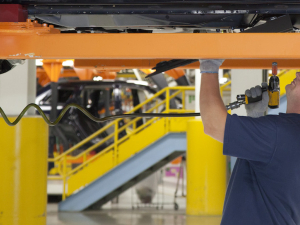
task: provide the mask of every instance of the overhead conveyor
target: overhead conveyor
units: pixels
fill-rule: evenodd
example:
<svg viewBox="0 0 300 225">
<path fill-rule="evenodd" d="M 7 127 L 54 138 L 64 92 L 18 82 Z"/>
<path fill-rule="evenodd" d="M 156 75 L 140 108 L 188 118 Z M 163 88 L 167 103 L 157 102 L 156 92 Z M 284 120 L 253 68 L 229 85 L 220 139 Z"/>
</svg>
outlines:
<svg viewBox="0 0 300 225">
<path fill-rule="evenodd" d="M 267 60 L 294 60 L 285 64 L 290 67 L 297 66 L 292 63 L 298 63 L 300 58 L 300 46 L 296 43 L 300 43 L 300 35 L 297 33 L 210 33 L 188 33 L 146 34 L 142 33 L 138 34 L 101 34 L 97 33 L 81 34 L 74 33 L 68 34 L 62 33 L 51 25 L 44 24 L 40 26 L 37 22 L 28 20 L 27 22 L 13 23 L 0 23 L 0 58 L 5 59 L 55 59 L 53 58 L 66 59 L 70 58 L 79 59 L 130 59 L 149 60 L 151 67 L 159 62 L 154 60 L 179 59 L 218 58 L 224 58 L 228 59 L 228 67 L 225 63 L 223 68 L 228 68 L 238 64 L 239 66 L 249 65 L 252 59 L 252 65 L 254 68 L 255 63 L 260 64 L 256 67 L 269 64 L 265 61 L 265 64 L 259 63 L 258 59 Z M 95 66 L 102 67 L 101 63 Z M 141 61 L 145 64 L 148 61 Z M 128 61 L 132 63 L 135 61 Z"/>
</svg>

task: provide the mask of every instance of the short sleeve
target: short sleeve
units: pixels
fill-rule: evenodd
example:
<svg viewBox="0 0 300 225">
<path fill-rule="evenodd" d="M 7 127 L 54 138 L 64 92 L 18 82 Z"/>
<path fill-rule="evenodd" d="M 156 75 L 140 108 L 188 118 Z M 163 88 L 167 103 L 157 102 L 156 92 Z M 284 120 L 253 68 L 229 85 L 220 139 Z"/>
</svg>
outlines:
<svg viewBox="0 0 300 225">
<path fill-rule="evenodd" d="M 265 116 L 257 118 L 246 117 L 228 114 L 226 121 L 224 137 L 223 154 L 236 157 L 243 159 L 254 161 L 266 163 L 270 162 L 271 159 L 275 150 L 276 144 L 277 128 L 275 119 L 268 116 Z"/>
</svg>

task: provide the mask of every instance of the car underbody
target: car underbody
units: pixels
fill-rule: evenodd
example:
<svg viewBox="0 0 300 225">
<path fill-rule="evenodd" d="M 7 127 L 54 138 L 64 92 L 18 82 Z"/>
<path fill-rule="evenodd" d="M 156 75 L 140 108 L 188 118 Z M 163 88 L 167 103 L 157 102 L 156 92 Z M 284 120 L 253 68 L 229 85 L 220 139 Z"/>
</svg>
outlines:
<svg viewBox="0 0 300 225">
<path fill-rule="evenodd" d="M 229 32 L 296 32 L 300 27 L 300 2 L 295 0 L 287 1 L 219 1 L 203 1 L 193 0 L 187 1 L 149 0 L 145 1 L 121 0 L 66 0 L 62 1 L 44 0 L 4 0 L 3 4 L 7 3 L 12 4 L 20 4 L 27 10 L 29 18 L 52 24 L 62 32 L 95 33 L 174 33 Z M 252 28 L 268 23 L 272 20 L 272 25 L 258 30 Z M 289 16 L 288 20 L 276 20 L 287 15 Z M 280 25 L 280 29 L 276 28 Z"/>
</svg>

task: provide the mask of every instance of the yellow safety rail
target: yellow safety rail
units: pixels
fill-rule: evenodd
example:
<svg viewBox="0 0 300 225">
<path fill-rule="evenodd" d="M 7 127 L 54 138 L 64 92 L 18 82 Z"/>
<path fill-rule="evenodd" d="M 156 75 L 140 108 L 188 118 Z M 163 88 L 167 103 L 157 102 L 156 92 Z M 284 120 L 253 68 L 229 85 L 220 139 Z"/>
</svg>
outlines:
<svg viewBox="0 0 300 225">
<path fill-rule="evenodd" d="M 231 85 L 231 80 L 230 80 L 224 84 L 220 86 L 220 93 L 223 98 L 223 92 L 226 91 L 231 91 L 231 88 L 228 88 L 229 85 Z"/>
<path fill-rule="evenodd" d="M 54 163 L 59 166 L 57 167 L 59 175 L 53 176 L 48 176 L 48 179 L 54 180 L 59 179 L 63 180 L 63 200 L 68 196 L 91 182 L 97 178 L 103 175 L 124 161 L 144 148 L 147 142 L 140 144 L 139 147 L 133 146 L 129 146 L 129 152 L 119 156 L 120 146 L 124 148 L 126 141 L 135 138 L 134 135 L 138 136 L 138 134 L 144 132 L 145 128 L 152 127 L 151 133 L 145 134 L 151 136 L 152 134 L 158 138 L 162 137 L 157 134 L 163 135 L 171 131 L 174 132 L 183 132 L 185 128 L 178 118 L 154 118 L 148 119 L 142 126 L 137 127 L 136 123 L 142 118 L 134 118 L 123 126 L 119 128 L 119 122 L 123 119 L 117 119 L 108 124 L 84 140 L 69 149 L 62 154 L 47 160 Z M 190 113 L 195 111 L 187 108 L 185 100 L 186 96 L 186 91 L 192 91 L 196 88 L 187 86 L 180 86 L 178 87 L 168 87 L 158 92 L 152 97 L 148 99 L 131 110 L 127 114 L 134 113 L 136 110 L 143 109 L 145 113 L 157 112 L 163 108 L 164 108 L 164 113 Z M 109 131 L 110 134 L 97 143 L 80 153 L 74 156 L 75 151 L 102 133 L 113 128 L 114 132 Z M 180 96 L 182 100 L 182 109 L 170 109 L 170 100 L 178 96 Z M 89 179 L 85 179 L 85 175 L 79 175 L 85 169 L 90 172 L 95 170 L 92 165 L 98 161 L 102 168 L 96 167 L 97 174 L 92 176 L 92 174 Z M 113 143 L 98 153 L 91 157 L 88 157 L 91 151 L 102 145 L 109 140 L 113 140 Z M 71 169 L 68 166 L 68 161 L 75 160 L 82 157 L 82 163 Z M 130 127 L 132 129 L 130 133 L 119 139 L 119 133 Z M 72 180 L 72 177 L 76 177 L 77 185 L 73 185 L 75 179 Z M 165 95 L 165 99 L 161 100 L 158 96 Z M 93 170 L 88 170 L 88 167 L 93 168 Z M 151 138 L 147 141 L 151 144 Z M 176 122 L 173 123 L 169 122 L 172 120 Z M 185 122 L 188 118 L 184 118 Z M 150 107 L 149 110 L 145 108 Z M 156 104 L 153 106 L 150 104 Z"/>
</svg>

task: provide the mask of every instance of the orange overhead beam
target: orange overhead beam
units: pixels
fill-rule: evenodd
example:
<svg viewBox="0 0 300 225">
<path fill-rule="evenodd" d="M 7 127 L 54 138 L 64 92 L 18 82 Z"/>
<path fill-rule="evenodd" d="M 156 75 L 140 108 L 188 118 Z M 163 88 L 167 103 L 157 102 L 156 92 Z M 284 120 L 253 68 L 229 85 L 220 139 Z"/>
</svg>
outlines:
<svg viewBox="0 0 300 225">
<path fill-rule="evenodd" d="M 225 33 L 186 33 L 164 34 L 154 34 L 150 33 L 144 34 L 98 34 L 94 33 L 88 34 L 80 34 L 74 33 L 70 34 L 56 34 L 32 33 L 0 32 L 0 58 L 19 59 L 34 59 L 38 58 L 45 59 L 64 59 L 68 58 L 81 59 L 164 59 L 168 58 L 179 59 L 215 58 L 236 59 L 300 59 L 300 34 L 296 33 Z"/>
<path fill-rule="evenodd" d="M 127 60 L 117 59 L 118 60 L 112 59 L 76 59 L 73 64 L 78 68 L 90 68 L 90 69 L 94 68 L 106 70 L 111 70 L 111 69 L 115 70 L 130 69 L 150 69 L 156 66 L 156 64 L 162 61 L 167 61 L 172 59 L 166 59 L 162 60 L 156 59 L 131 59 Z M 228 59 L 222 64 L 221 69 L 271 69 L 272 62 L 277 61 L 279 69 L 300 69 L 300 59 Z M 179 67 L 181 69 L 199 69 L 200 63 L 196 62 L 185 66 Z"/>
</svg>

